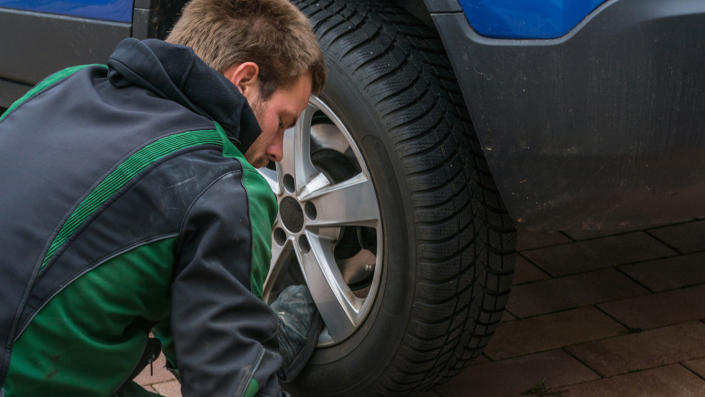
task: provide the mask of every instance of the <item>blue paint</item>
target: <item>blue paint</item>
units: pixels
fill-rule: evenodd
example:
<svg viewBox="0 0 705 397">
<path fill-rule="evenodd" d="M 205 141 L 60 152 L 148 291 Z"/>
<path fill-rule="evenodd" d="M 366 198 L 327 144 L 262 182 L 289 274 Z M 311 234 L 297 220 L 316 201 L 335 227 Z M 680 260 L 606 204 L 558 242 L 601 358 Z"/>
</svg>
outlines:
<svg viewBox="0 0 705 397">
<path fill-rule="evenodd" d="M 57 14 L 95 19 L 120 22 L 131 22 L 132 18 L 133 0 L 0 0 L 0 7 L 10 8 L 31 11 Z"/>
<path fill-rule="evenodd" d="M 475 31 L 484 36 L 499 38 L 517 38 L 544 39 L 560 37 L 567 33 L 596 8 L 607 0 L 458 0 L 469 22 Z"/>
</svg>

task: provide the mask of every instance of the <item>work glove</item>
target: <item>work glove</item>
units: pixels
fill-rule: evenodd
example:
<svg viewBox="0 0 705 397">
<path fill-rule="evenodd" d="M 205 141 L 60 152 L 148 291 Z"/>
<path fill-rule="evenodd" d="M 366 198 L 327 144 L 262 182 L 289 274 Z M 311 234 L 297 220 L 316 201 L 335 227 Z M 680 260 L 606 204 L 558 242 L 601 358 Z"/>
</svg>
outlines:
<svg viewBox="0 0 705 397">
<path fill-rule="evenodd" d="M 293 285 L 284 289 L 276 300 L 270 306 L 278 317 L 278 333 L 279 351 L 283 359 L 283 365 L 278 375 L 283 384 L 292 381 L 302 370 L 315 350 L 323 325 L 322 320 L 308 289 L 305 285 Z"/>
</svg>

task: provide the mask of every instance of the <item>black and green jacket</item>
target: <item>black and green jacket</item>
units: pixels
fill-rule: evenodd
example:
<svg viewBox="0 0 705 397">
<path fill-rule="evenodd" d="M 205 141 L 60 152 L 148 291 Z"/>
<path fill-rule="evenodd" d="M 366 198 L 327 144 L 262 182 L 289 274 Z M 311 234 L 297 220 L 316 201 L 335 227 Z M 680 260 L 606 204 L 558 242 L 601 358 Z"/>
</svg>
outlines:
<svg viewBox="0 0 705 397">
<path fill-rule="evenodd" d="M 127 38 L 117 48 L 106 64 L 73 67 L 50 76 L 9 108 L 0 118 L 0 384 L 6 396 L 110 396 L 122 388 L 140 361 L 153 326 L 172 365 L 179 366 L 183 396 L 280 396 L 276 375 L 281 359 L 276 352 L 276 316 L 261 299 L 263 281 L 269 267 L 271 226 L 277 210 L 275 198 L 265 181 L 242 155 L 260 132 L 255 116 L 242 95 L 227 79 L 204 64 L 190 49 L 155 40 L 139 41 Z"/>
</svg>

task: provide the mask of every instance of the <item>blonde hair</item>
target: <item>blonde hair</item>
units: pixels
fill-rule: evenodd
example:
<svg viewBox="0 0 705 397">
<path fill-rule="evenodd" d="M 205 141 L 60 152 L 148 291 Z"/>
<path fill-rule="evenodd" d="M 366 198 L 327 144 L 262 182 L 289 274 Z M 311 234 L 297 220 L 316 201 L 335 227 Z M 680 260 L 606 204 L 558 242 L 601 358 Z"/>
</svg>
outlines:
<svg viewBox="0 0 705 397">
<path fill-rule="evenodd" d="M 287 0 L 192 0 L 184 7 L 182 15 L 167 38 L 167 42 L 189 46 L 202 59 L 212 68 L 222 73 L 230 66 L 249 61 L 258 64 L 261 95 L 266 101 L 276 89 L 289 86 L 308 71 L 312 79 L 312 92 L 317 95 L 323 87 L 326 77 L 326 70 L 320 48 L 307 18 L 293 5 Z"/>
</svg>

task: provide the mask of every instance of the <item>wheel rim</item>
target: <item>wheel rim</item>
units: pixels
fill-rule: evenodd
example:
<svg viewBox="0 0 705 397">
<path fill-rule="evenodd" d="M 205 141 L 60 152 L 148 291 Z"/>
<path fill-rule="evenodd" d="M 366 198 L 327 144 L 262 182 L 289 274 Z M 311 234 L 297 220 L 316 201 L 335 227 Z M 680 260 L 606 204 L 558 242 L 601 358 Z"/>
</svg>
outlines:
<svg viewBox="0 0 705 397">
<path fill-rule="evenodd" d="M 264 285 L 264 299 L 271 302 L 286 285 L 302 280 L 306 283 L 326 326 L 319 340 L 319 346 L 338 344 L 354 333 L 365 320 L 380 290 L 383 244 L 382 224 L 376 193 L 364 159 L 346 127 L 330 108 L 317 97 L 312 96 L 307 107 L 302 113 L 295 126 L 284 133 L 283 160 L 277 163 L 275 169 L 263 168 L 259 170 L 277 196 L 280 210 L 273 226 L 271 268 Z"/>
</svg>

